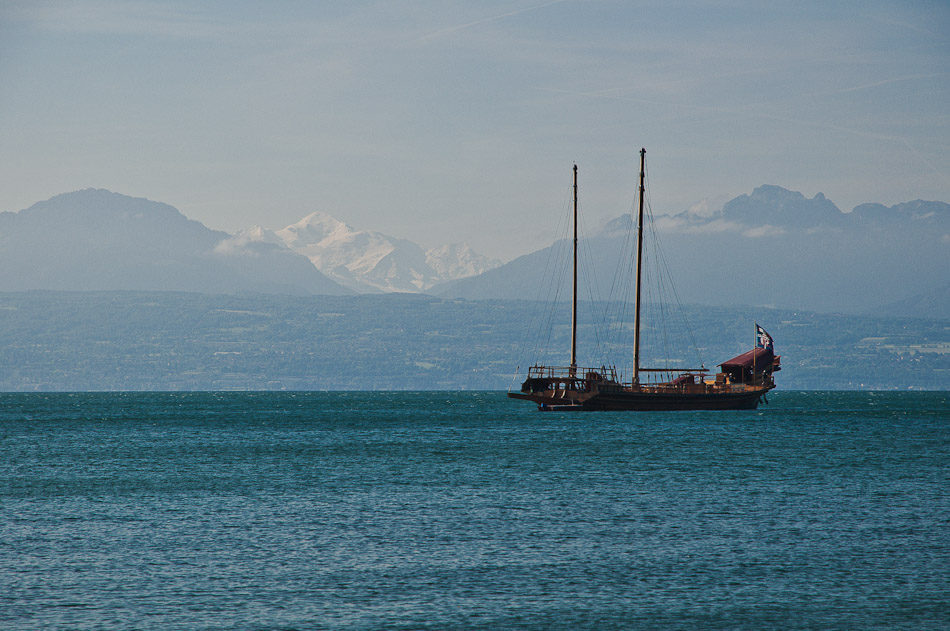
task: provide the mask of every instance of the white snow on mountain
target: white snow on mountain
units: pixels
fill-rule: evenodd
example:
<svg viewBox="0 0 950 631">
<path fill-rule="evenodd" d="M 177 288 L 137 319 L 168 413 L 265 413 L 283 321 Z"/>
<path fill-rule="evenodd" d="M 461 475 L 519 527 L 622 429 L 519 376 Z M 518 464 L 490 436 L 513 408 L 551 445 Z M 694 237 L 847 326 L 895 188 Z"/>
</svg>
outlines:
<svg viewBox="0 0 950 631">
<path fill-rule="evenodd" d="M 367 291 L 361 278 L 371 273 L 382 260 L 394 250 L 393 244 L 383 235 L 368 231 L 359 231 L 325 213 L 315 212 L 276 233 L 289 248 L 308 257 L 316 267 L 345 285 L 360 291 Z M 366 283 L 377 290 L 394 291 L 394 287 L 380 286 L 375 283 Z"/>
<path fill-rule="evenodd" d="M 282 239 L 272 231 L 260 226 L 255 226 L 227 237 L 218 242 L 213 250 L 217 253 L 224 254 L 253 253 L 256 244 L 266 244 L 286 247 Z"/>
<path fill-rule="evenodd" d="M 239 233 L 221 242 L 217 248 L 224 253 L 236 249 L 247 251 L 254 242 L 281 244 L 293 251 L 306 256 L 317 269 L 343 285 L 360 292 L 422 292 L 440 282 L 472 276 L 497 266 L 501 263 L 480 255 L 464 244 L 450 244 L 426 251 L 416 243 L 372 231 L 356 229 L 325 213 L 314 212 L 296 223 L 275 232 L 257 226 Z"/>
<path fill-rule="evenodd" d="M 433 248 L 426 252 L 426 261 L 441 279 L 452 280 L 480 274 L 488 270 L 501 265 L 501 261 L 490 259 L 475 252 L 466 243 L 455 243 Z"/>
</svg>

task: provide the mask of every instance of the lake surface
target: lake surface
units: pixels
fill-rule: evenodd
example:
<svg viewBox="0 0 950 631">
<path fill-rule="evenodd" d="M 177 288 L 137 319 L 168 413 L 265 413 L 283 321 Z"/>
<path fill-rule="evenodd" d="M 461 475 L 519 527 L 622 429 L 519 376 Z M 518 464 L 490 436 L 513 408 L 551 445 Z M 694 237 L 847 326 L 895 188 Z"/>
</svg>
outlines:
<svg viewBox="0 0 950 631">
<path fill-rule="evenodd" d="M 146 393 L 0 394 L 0 629 L 947 629 L 950 623 L 950 393 L 777 392 L 758 411 L 651 413 L 542 413 L 501 393 Z"/>
</svg>

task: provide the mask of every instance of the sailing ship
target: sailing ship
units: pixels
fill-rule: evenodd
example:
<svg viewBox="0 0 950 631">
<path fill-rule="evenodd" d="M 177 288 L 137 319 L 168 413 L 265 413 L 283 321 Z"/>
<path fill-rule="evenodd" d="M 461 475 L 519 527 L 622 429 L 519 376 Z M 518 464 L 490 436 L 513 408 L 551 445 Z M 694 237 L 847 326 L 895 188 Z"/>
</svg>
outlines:
<svg viewBox="0 0 950 631">
<path fill-rule="evenodd" d="M 645 176 L 645 149 L 640 150 L 639 197 L 638 211 L 633 369 L 630 382 L 624 382 L 613 365 L 596 368 L 579 367 L 577 363 L 577 165 L 573 170 L 573 281 L 570 364 L 566 366 L 535 365 L 530 367 L 519 391 L 508 391 L 508 397 L 532 401 L 542 410 L 724 410 L 755 409 L 768 392 L 775 387 L 773 374 L 780 370 L 780 356 L 775 355 L 772 337 L 756 323 L 754 348 L 719 365 L 720 371 L 714 375 L 707 368 L 649 368 L 640 366 L 640 328 Z"/>
</svg>

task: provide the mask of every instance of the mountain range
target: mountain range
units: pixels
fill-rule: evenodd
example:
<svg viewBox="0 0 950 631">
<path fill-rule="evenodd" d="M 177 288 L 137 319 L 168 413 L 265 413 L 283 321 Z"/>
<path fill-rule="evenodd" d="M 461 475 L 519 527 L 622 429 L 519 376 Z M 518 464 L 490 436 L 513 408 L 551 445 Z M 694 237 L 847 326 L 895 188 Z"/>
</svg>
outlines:
<svg viewBox="0 0 950 631">
<path fill-rule="evenodd" d="M 550 246 L 501 265 L 458 243 L 426 250 L 418 244 L 373 231 L 356 229 L 325 213 L 316 212 L 276 232 L 258 226 L 233 235 L 210 229 L 168 205 L 95 188 L 59 195 L 21 211 L 0 213 L 0 291 L 49 290 L 150 290 L 231 293 L 253 292 L 307 295 L 394 292 L 425 292 L 448 298 L 565 300 L 569 295 L 569 241 L 562 238 Z M 950 317 L 950 204 L 918 200 L 894 205 L 862 204 L 845 213 L 821 193 L 811 197 L 770 184 L 730 200 L 719 209 L 697 209 L 655 217 L 657 241 L 645 240 L 645 278 L 660 286 L 675 282 L 675 298 L 690 304 L 766 306 L 828 312 Z M 626 213 L 581 242 L 581 298 L 597 300 L 622 299 L 629 293 L 632 275 L 632 218 Z"/>
<path fill-rule="evenodd" d="M 689 211 L 656 217 L 653 223 L 662 248 L 658 254 L 653 240 L 645 239 L 644 279 L 657 283 L 675 282 L 676 296 L 684 302 L 718 305 L 753 305 L 848 313 L 886 311 L 888 315 L 913 315 L 950 318 L 950 204 L 918 200 L 887 207 L 880 204 L 861 204 L 846 214 L 819 192 L 813 198 L 771 184 L 735 198 L 714 211 Z M 430 290 L 437 296 L 461 298 L 568 298 L 568 242 L 565 238 L 546 248 L 523 256 L 476 277 L 444 283 Z M 622 297 L 633 274 L 633 220 L 628 213 L 608 223 L 602 230 L 580 243 L 583 295 L 606 300 Z M 619 280 L 615 271 L 626 269 Z"/>
<path fill-rule="evenodd" d="M 441 282 L 480 272 L 500 263 L 479 255 L 462 243 L 425 250 L 415 243 L 374 232 L 356 230 L 328 215 L 316 212 L 276 233 L 257 226 L 234 235 L 210 229 L 169 205 L 99 189 L 87 189 L 56 196 L 18 212 L 0 212 L 0 291 L 47 290 L 153 290 L 228 293 L 246 292 L 331 295 L 372 292 L 419 292 Z"/>
<path fill-rule="evenodd" d="M 286 248 L 263 242 L 249 242 L 239 246 L 229 242 L 230 235 L 189 219 L 169 205 L 97 189 L 88 189 L 56 196 L 19 212 L 0 212 L 0 291 L 37 290 L 153 290 L 225 293 L 252 292 L 273 292 L 293 294 L 341 294 L 352 293 L 320 272 L 304 258 Z"/>
</svg>

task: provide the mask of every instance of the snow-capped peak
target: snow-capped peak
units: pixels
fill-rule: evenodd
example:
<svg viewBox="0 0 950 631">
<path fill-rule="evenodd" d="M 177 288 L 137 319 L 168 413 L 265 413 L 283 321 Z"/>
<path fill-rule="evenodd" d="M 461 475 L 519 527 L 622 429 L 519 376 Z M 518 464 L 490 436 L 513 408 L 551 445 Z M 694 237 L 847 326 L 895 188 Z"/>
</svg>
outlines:
<svg viewBox="0 0 950 631">
<path fill-rule="evenodd" d="M 343 240 L 357 231 L 341 221 L 323 212 L 313 212 L 295 223 L 275 233 L 290 247 L 296 247 L 317 244 L 329 238 L 336 240 Z"/>
<path fill-rule="evenodd" d="M 261 226 L 257 225 L 250 228 L 242 230 L 233 235 L 221 240 L 215 247 L 215 252 L 229 254 L 241 251 L 254 244 L 262 243 L 274 245 L 277 245 L 283 248 L 287 247 L 284 242 L 276 233 Z"/>
<path fill-rule="evenodd" d="M 502 263 L 475 253 L 467 243 L 454 243 L 430 249 L 426 253 L 426 262 L 436 273 L 441 279 L 450 280 L 476 275 L 498 266 Z"/>
<path fill-rule="evenodd" d="M 355 229 L 342 221 L 324 212 L 314 212 L 295 223 L 272 234 L 291 249 L 308 257 L 319 270 L 341 283 L 358 291 L 389 291 L 412 292 L 424 291 L 440 282 L 477 274 L 500 263 L 474 253 L 466 244 L 452 244 L 425 251 L 416 243 L 372 231 Z"/>
</svg>

